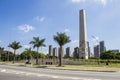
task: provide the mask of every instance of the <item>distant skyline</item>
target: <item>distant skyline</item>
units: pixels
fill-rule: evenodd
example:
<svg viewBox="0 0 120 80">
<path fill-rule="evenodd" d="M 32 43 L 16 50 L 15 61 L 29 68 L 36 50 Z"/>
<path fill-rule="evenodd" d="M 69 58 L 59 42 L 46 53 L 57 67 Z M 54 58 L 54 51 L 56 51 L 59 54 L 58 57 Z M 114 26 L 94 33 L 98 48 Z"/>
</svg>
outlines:
<svg viewBox="0 0 120 80">
<path fill-rule="evenodd" d="M 0 0 L 0 46 L 5 47 L 8 51 L 8 44 L 14 41 L 19 41 L 23 47 L 17 52 L 21 52 L 23 51 L 25 47 L 31 47 L 33 46 L 28 43 L 33 40 L 33 37 L 37 37 L 44 38 L 46 39 L 45 43 L 47 46 L 46 48 L 42 48 L 42 52 L 48 52 L 49 45 L 53 45 L 53 47 L 58 47 L 57 43 L 53 40 L 53 35 L 56 35 L 56 32 L 66 32 L 67 35 L 70 36 L 71 41 L 72 42 L 65 45 L 65 48 L 69 46 L 70 46 L 72 50 L 76 47 L 79 46 L 79 10 L 84 9 L 85 9 L 86 13 L 87 23 L 87 30 L 88 40 L 90 44 L 90 47 L 93 48 L 93 47 L 96 43 L 92 36 L 96 36 L 96 38 L 100 41 L 104 39 L 107 50 L 110 49 L 120 49 L 120 36 L 119 38 L 120 30 L 120 4 L 119 6 L 120 0 Z"/>
</svg>

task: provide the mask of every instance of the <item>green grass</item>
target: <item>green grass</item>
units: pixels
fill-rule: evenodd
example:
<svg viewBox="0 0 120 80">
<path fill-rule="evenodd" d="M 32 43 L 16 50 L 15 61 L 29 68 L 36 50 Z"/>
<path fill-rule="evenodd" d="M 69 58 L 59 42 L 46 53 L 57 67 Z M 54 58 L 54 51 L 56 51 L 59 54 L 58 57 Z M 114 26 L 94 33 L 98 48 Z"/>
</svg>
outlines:
<svg viewBox="0 0 120 80">
<path fill-rule="evenodd" d="M 51 66 L 52 67 L 48 66 L 51 68 L 63 69 L 76 70 L 86 70 L 99 71 L 120 71 L 120 68 L 113 67 L 105 66 L 97 66 L 93 65 L 95 66 L 91 65 L 65 65 L 61 67 L 59 67 L 53 66 L 55 67 Z"/>
<path fill-rule="evenodd" d="M 109 64 L 109 67 L 113 68 L 111 67 L 120 68 L 120 64 L 119 64 L 115 63 L 117 64 Z"/>
<path fill-rule="evenodd" d="M 107 65 L 104 63 L 97 64 L 97 63 L 92 64 L 88 64 L 76 65 L 64 65 L 60 67 L 61 66 L 55 65 L 40 65 L 32 64 L 18 63 L 14 63 L 14 64 L 11 62 L 0 62 L 2 64 L 7 64 L 11 65 L 20 66 L 33 67 L 39 67 L 37 68 L 42 67 L 55 68 L 59 69 L 63 69 L 76 70 L 86 70 L 99 71 L 120 71 L 120 63 L 115 63 L 117 64 L 113 63 L 109 63 L 109 65 Z"/>
</svg>

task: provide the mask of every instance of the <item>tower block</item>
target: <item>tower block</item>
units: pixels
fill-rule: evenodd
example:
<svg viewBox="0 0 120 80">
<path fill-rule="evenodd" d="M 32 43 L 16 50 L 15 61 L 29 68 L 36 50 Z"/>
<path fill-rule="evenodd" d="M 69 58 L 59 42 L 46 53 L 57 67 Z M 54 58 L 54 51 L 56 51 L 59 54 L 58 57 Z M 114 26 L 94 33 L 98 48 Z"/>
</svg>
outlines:
<svg viewBox="0 0 120 80">
<path fill-rule="evenodd" d="M 79 11 L 79 30 L 80 28 L 79 32 L 80 30 L 79 35 L 79 39 L 80 37 L 79 42 L 79 58 L 84 59 L 88 59 L 88 46 L 87 41 L 88 43 L 87 39 L 87 35 L 86 24 L 86 20 L 85 9 L 84 11 L 83 9 Z"/>
</svg>

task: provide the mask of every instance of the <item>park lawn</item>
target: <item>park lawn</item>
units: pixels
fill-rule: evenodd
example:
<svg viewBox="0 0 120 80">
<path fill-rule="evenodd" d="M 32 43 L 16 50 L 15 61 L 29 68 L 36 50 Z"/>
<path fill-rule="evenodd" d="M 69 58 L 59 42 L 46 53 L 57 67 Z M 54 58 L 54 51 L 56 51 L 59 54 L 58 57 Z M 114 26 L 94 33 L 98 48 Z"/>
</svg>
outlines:
<svg viewBox="0 0 120 80">
<path fill-rule="evenodd" d="M 82 70 L 95 71 L 120 71 L 120 63 L 118 64 L 119 63 L 114 64 L 116 63 L 112 64 L 114 63 L 109 63 L 109 65 L 101 64 L 90 64 L 76 65 L 64 65 L 61 67 L 60 67 L 56 65 L 36 65 L 32 64 L 18 63 L 12 64 L 12 62 L 2 62 L 0 63 L 5 64 L 19 66 L 33 67 L 47 68 L 57 69 L 70 70 Z"/>
<path fill-rule="evenodd" d="M 87 65 L 63 65 L 62 67 L 54 66 L 50 66 L 50 65 L 47 67 L 52 68 L 63 69 L 76 70 L 82 70 L 95 71 L 120 71 L 120 64 L 110 64 L 107 66 L 103 64 L 98 64 L 100 65 L 94 64 L 95 65 L 91 64 L 93 65 L 89 65 L 85 64 Z"/>
</svg>

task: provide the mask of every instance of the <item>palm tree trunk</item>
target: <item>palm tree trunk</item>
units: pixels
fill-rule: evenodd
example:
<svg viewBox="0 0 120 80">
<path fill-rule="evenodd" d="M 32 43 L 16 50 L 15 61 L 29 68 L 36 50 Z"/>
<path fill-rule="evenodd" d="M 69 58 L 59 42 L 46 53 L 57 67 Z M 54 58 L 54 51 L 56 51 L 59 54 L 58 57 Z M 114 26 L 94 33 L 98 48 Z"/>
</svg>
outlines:
<svg viewBox="0 0 120 80">
<path fill-rule="evenodd" d="M 62 66 L 62 55 L 63 51 L 62 46 L 60 46 L 60 50 L 59 57 L 59 65 L 57 66 Z"/>
<path fill-rule="evenodd" d="M 15 59 L 15 54 L 16 50 L 14 50 L 13 62 L 14 65 Z"/>
<path fill-rule="evenodd" d="M 38 55 L 39 57 L 38 53 L 39 47 L 37 47 L 37 55 L 36 60 L 36 64 L 38 64 Z"/>
</svg>

